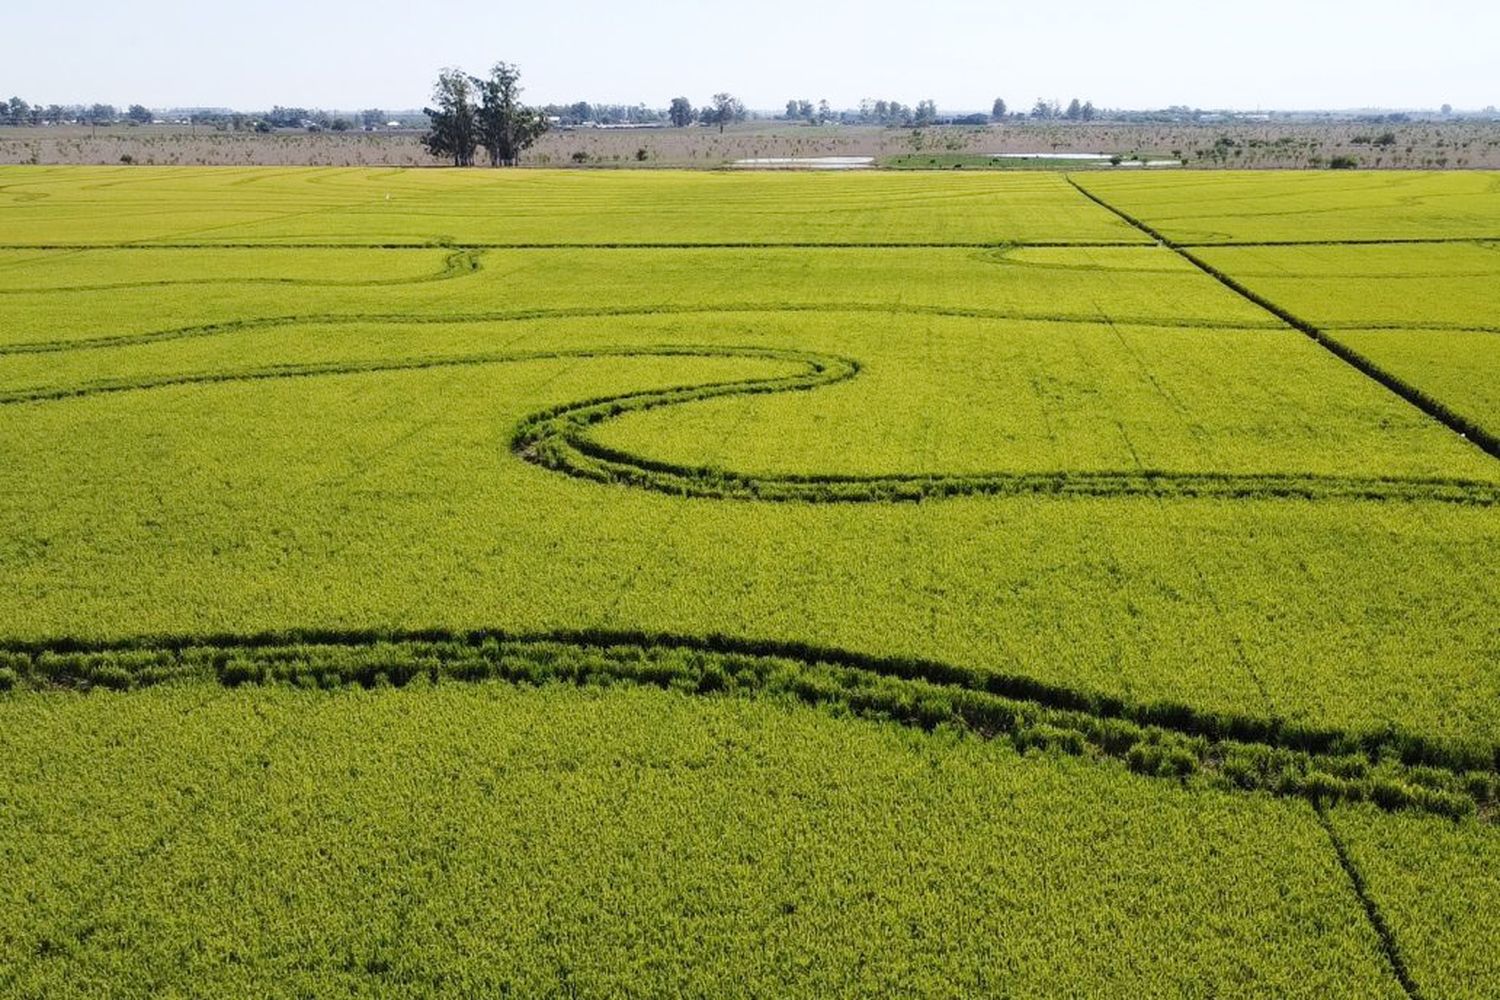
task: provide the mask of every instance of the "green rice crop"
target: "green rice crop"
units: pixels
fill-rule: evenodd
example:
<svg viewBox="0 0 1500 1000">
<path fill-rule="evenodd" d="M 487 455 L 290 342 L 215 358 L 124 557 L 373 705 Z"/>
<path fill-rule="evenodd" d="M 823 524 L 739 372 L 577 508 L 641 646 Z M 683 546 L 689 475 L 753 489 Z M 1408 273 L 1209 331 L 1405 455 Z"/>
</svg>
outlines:
<svg viewBox="0 0 1500 1000">
<path fill-rule="evenodd" d="M 1344 806 L 1331 810 L 1331 822 L 1368 881 L 1370 893 L 1390 924 L 1413 977 L 1427 996 L 1477 1000 L 1500 993 L 1500 963 L 1496 962 L 1495 942 L 1500 941 L 1500 831 L 1492 824 L 1463 824 L 1380 812 L 1368 806 Z"/>
<path fill-rule="evenodd" d="M 1323 172 L 1212 171 L 1166 177 L 1124 173 L 1090 173 L 1080 180 L 1088 190 L 1180 243 L 1217 244 L 1224 242 L 1488 239 L 1500 238 L 1500 173 L 1479 171 L 1351 171 Z"/>
<path fill-rule="evenodd" d="M 39 169 L 9 167 L 0 199 L 8 219 L 2 243 L 109 244 L 129 242 L 235 244 L 317 243 L 400 244 L 469 243 L 511 245 L 692 243 L 696 244 L 869 243 L 996 244 L 1032 239 L 1142 243 L 1144 238 L 1107 212 L 1071 196 L 1063 179 L 1056 174 L 915 176 L 891 172 L 833 176 L 810 173 L 727 173 L 660 171 L 613 174 L 563 171 L 483 172 L 304 168 L 275 170 L 165 167 Z"/>
<path fill-rule="evenodd" d="M 0 994 L 826 994 L 1483 995 L 1491 992 L 1490 864 L 1500 765 L 1500 464 L 1488 427 L 1496 420 L 1493 175 L 1119 175 L 811 174 L 5 168 L 0 179 L 0 913 Z M 1273 239 L 1329 246 L 1182 247 Z"/>
<path fill-rule="evenodd" d="M 1394 244 L 1324 246 L 1199 248 L 1195 253 L 1295 314 L 1325 329 L 1385 327 L 1435 331 L 1500 327 L 1496 312 L 1500 282 L 1500 245 L 1475 242 L 1416 245 Z"/>
<path fill-rule="evenodd" d="M 1500 331 L 1462 331 L 1354 330 L 1337 330 L 1336 339 L 1404 381 L 1441 400 L 1461 415 L 1496 436 L 1500 436 Z"/>
<path fill-rule="evenodd" d="M 543 628 L 599 626 L 776 638 L 979 665 L 1075 688 L 1357 729 L 1383 727 L 1493 745 L 1498 677 L 1485 666 L 1494 636 L 1457 623 L 1480 620 L 1495 597 L 1497 522 L 1492 507 L 1377 502 L 1106 497 L 1081 505 L 1048 498 L 962 499 L 904 506 L 703 502 L 561 476 L 506 454 L 511 429 L 535 412 L 595 396 L 784 373 L 781 362 L 741 358 L 604 355 L 436 365 L 386 371 L 200 383 L 8 405 L 0 429 L 14 493 L 0 515 L 6 573 L 0 611 L 15 637 L 254 631 L 293 624 Z M 622 342 L 670 343 L 671 319 L 626 336 L 630 323 L 614 327 Z M 588 344 L 585 331 L 560 340 Z"/>
<path fill-rule="evenodd" d="M 1396 996 L 1375 942 L 1308 805 L 1146 784 L 1119 768 L 1009 750 L 1007 746 L 835 719 L 808 709 L 659 692 L 478 685 L 375 692 L 170 687 L 127 694 L 11 696 L 1 734 L 0 897 L 9 916 L 0 935 L 0 986 L 10 995 L 193 993 L 250 996 L 342 993 L 632 996 L 743 993 L 766 996 L 1095 992 Z"/>
<path fill-rule="evenodd" d="M 1393 376 L 1444 403 L 1468 421 L 1500 436 L 1500 248 L 1488 242 L 1423 245 L 1216 248 L 1199 252 L 1203 258 L 1315 326 Z"/>
<path fill-rule="evenodd" d="M 196 284 L 184 284 L 183 261 L 197 250 L 0 251 L 0 351 L 149 336 L 231 333 L 242 322 L 263 317 L 358 316 L 594 315 L 796 307 L 805 311 L 861 305 L 875 311 L 925 310 L 994 317 L 1157 323 L 1205 328 L 1276 325 L 1252 305 L 1228 296 L 1177 256 L 1155 247 L 1058 249 L 1011 247 L 990 249 L 841 248 L 837 249 L 500 249 L 474 253 L 477 267 L 445 269 L 441 280 L 392 284 L 376 277 L 351 288 L 348 276 L 395 273 L 419 278 L 439 273 L 449 250 L 306 249 L 207 251 L 212 269 L 224 268 L 210 295 Z M 118 282 L 118 267 L 141 279 L 137 285 Z M 69 260 L 65 274 L 52 275 L 51 266 Z M 295 286 L 280 281 L 289 274 L 305 275 Z M 149 269 L 142 262 L 166 257 Z"/>
</svg>

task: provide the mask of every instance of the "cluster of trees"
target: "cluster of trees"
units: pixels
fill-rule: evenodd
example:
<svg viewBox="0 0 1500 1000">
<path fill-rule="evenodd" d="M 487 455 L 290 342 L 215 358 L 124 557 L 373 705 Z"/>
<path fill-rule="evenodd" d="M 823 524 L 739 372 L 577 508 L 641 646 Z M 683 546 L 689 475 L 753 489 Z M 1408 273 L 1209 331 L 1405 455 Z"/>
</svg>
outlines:
<svg viewBox="0 0 1500 1000">
<path fill-rule="evenodd" d="M 268 132 L 280 128 L 305 128 L 315 131 L 322 129 L 343 131 L 360 124 L 366 127 L 377 127 L 388 121 L 385 112 L 379 109 L 364 109 L 354 121 L 314 109 L 275 106 L 268 112 L 253 114 L 225 111 L 197 111 L 177 119 L 210 126 L 223 130 Z M 82 124 L 87 125 L 111 125 L 123 122 L 138 125 L 149 124 L 156 120 L 155 112 L 141 104 L 131 104 L 122 112 L 111 104 L 76 105 L 32 104 L 17 96 L 8 100 L 0 100 L 0 125 Z"/>
<path fill-rule="evenodd" d="M 534 143 L 547 128 L 547 120 L 540 110 L 520 104 L 520 71 L 510 63 L 498 62 L 492 68 L 489 77 L 474 77 L 455 67 L 441 70 L 433 92 L 435 107 L 423 108 L 431 126 L 421 141 L 433 156 L 451 160 L 455 166 L 473 166 L 479 146 L 485 149 L 491 166 L 514 165 L 522 151 Z"/>
<path fill-rule="evenodd" d="M 789 99 L 786 104 L 784 119 L 791 121 L 803 121 L 820 125 L 837 119 L 837 115 L 831 110 L 827 100 L 822 98 L 815 108 L 812 101 L 804 99 Z"/>
<path fill-rule="evenodd" d="M 590 123 L 618 125 L 659 123 L 667 118 L 666 113 L 659 109 L 649 108 L 642 103 L 631 105 L 596 103 L 580 101 L 569 104 L 551 104 L 542 106 L 540 110 L 548 119 L 556 119 L 560 125 L 573 126 Z"/>
<path fill-rule="evenodd" d="M 1097 116 L 1097 112 L 1091 101 L 1081 103 L 1075 96 L 1064 110 L 1059 104 L 1041 99 L 1037 100 L 1031 111 L 1031 118 L 1044 120 L 1093 121 Z"/>
<path fill-rule="evenodd" d="M 713 95 L 710 103 L 695 109 L 687 97 L 679 96 L 672 99 L 667 110 L 667 119 L 673 127 L 686 127 L 696 122 L 703 125 L 717 126 L 721 133 L 727 124 L 745 120 L 749 115 L 742 101 L 727 92 L 721 92 Z"/>
<path fill-rule="evenodd" d="M 745 119 L 749 115 L 743 104 L 731 94 L 721 93 L 713 96 L 708 104 L 695 108 L 689 98 L 680 96 L 673 98 L 666 109 L 649 108 L 643 103 L 631 105 L 596 103 L 580 101 L 569 104 L 547 104 L 538 109 L 544 118 L 564 127 L 583 125 L 649 125 L 667 123 L 675 127 L 685 127 L 696 124 L 721 126 Z"/>
<path fill-rule="evenodd" d="M 378 108 L 368 108 L 348 117 L 336 116 L 317 109 L 275 106 L 270 111 L 250 119 L 252 127 L 259 131 L 269 131 L 282 128 L 304 128 L 310 131 L 325 129 L 340 132 L 353 128 L 375 129 L 387 126 L 389 119 L 387 112 Z M 194 121 L 203 120 L 194 115 Z M 233 114 L 233 118 L 245 117 Z"/>
<path fill-rule="evenodd" d="M 862 123 L 870 123 L 893 126 L 904 126 L 919 127 L 935 123 L 937 119 L 937 110 L 934 100 L 922 100 L 913 108 L 897 101 L 880 99 L 866 99 L 861 102 L 856 120 Z"/>
</svg>

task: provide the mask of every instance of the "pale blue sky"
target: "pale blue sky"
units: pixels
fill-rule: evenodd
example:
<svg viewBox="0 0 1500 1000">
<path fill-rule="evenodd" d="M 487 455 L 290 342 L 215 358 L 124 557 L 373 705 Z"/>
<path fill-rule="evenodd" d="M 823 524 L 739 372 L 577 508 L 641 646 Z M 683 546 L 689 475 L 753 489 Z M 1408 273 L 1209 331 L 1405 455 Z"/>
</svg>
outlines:
<svg viewBox="0 0 1500 1000">
<path fill-rule="evenodd" d="M 745 4 L 601 0 L 399 2 L 378 0 L 338 3 L 279 0 L 80 0 L 56 5 L 20 0 L 0 20 L 6 54 L 0 64 L 0 90 L 34 101 L 220 105 L 250 109 L 282 104 L 344 109 L 421 107 L 438 67 L 455 63 L 477 73 L 498 58 L 521 64 L 530 102 L 586 99 L 663 105 L 677 93 L 700 103 L 716 90 L 730 90 L 754 108 L 778 108 L 792 95 L 852 107 L 863 97 L 934 98 L 942 109 L 986 108 L 995 95 L 1024 108 L 1040 97 L 1065 101 L 1075 95 L 1109 107 L 1347 108 L 1364 106 L 1477 108 L 1500 103 L 1500 0 L 1433 0 L 1427 3 L 1266 0 L 1044 0 L 1016 4 L 1007 0 L 758 0 Z"/>
</svg>

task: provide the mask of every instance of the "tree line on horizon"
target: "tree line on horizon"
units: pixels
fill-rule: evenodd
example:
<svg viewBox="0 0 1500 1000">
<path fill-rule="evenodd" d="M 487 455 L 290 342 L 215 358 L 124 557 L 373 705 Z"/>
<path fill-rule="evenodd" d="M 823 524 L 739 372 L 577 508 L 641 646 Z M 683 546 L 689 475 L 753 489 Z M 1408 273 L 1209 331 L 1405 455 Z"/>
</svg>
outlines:
<svg viewBox="0 0 1500 1000">
<path fill-rule="evenodd" d="M 480 138 L 474 150 L 466 149 L 467 134 L 480 135 L 486 121 L 498 152 L 490 157 L 494 165 L 510 162 L 537 137 L 530 132 L 550 121 L 563 125 L 668 123 L 677 128 L 695 124 L 723 127 L 750 117 L 742 101 L 725 92 L 714 94 L 709 103 L 696 108 L 686 96 L 673 97 L 664 110 L 640 105 L 592 104 L 586 101 L 529 108 L 519 104 L 519 71 L 514 65 L 498 62 L 487 78 L 474 77 L 455 69 L 443 69 L 434 90 L 435 109 L 425 107 L 445 159 L 454 155 L 450 143 L 460 144 L 456 166 L 470 161 L 478 146 L 491 147 Z M 236 131 L 269 131 L 292 128 L 340 130 L 381 128 L 388 122 L 384 111 L 370 108 L 348 117 L 305 108 L 277 106 L 254 115 L 235 112 L 191 112 L 188 121 Z M 782 120 L 824 124 L 832 122 L 921 127 L 939 122 L 935 101 L 922 100 L 913 107 L 896 100 L 864 99 L 856 112 L 831 110 L 827 99 L 819 101 L 788 99 Z M 157 116 L 142 104 L 132 104 L 123 113 L 112 104 L 72 105 L 34 105 L 17 96 L 0 103 L 0 125 L 82 124 L 151 124 Z M 1092 103 L 1080 104 L 1076 97 L 1064 112 L 1057 104 L 1039 100 L 1031 113 L 1031 118 L 1091 121 L 1096 116 Z M 1006 101 L 996 98 L 988 121 L 1001 121 L 1007 117 Z M 954 123 L 982 124 L 983 115 L 967 115 Z"/>
<path fill-rule="evenodd" d="M 112 124 L 122 119 L 135 124 L 148 124 L 154 120 L 154 114 L 141 104 L 131 104 L 123 114 L 113 104 L 70 105 L 30 103 L 16 95 L 7 100 L 0 100 L 0 124 L 18 126 L 52 124 L 82 124 L 93 125 Z"/>
<path fill-rule="evenodd" d="M 1039 98 L 1029 111 L 1012 111 L 1003 98 L 994 98 L 990 112 L 939 115 L 934 101 L 924 99 L 913 106 L 897 100 L 865 98 L 855 109 L 833 109 L 827 100 L 788 99 L 784 113 L 750 113 L 739 99 L 722 91 L 698 108 L 685 96 L 673 97 L 664 107 L 598 102 L 551 103 L 532 108 L 519 103 L 519 71 L 515 66 L 499 62 L 487 78 L 474 77 L 455 69 L 441 72 L 432 108 L 423 108 L 440 151 L 434 154 L 460 165 L 471 164 L 482 146 L 495 166 L 511 163 L 549 126 L 618 125 L 724 126 L 754 117 L 818 125 L 834 124 L 918 128 L 934 125 L 977 126 L 1025 121 L 1089 123 L 1102 120 L 1127 124 L 1178 124 L 1199 121 L 1223 122 L 1225 115 L 1181 105 L 1142 111 L 1098 110 L 1092 102 L 1074 97 L 1066 104 Z M 161 114 L 139 103 L 121 109 L 112 104 L 41 104 L 15 97 L 0 100 L 0 126 L 87 125 L 147 125 L 160 121 L 238 132 L 381 130 L 391 126 L 412 127 L 420 121 L 416 112 L 389 113 L 373 108 L 355 112 L 332 112 L 301 107 L 274 106 L 268 111 L 241 112 L 225 108 L 172 108 Z M 1351 121 L 1398 125 L 1416 120 L 1497 119 L 1494 105 L 1477 112 L 1457 112 L 1445 103 L 1437 113 L 1388 112 L 1349 116 Z"/>
</svg>

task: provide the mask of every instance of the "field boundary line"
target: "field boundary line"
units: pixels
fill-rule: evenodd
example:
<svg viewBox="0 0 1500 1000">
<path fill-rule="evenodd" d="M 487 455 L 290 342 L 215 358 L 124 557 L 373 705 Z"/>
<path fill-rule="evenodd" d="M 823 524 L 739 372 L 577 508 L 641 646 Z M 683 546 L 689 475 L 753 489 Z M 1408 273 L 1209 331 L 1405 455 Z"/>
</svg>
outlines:
<svg viewBox="0 0 1500 1000">
<path fill-rule="evenodd" d="M 627 241 L 521 242 L 390 240 L 375 242 L 257 242 L 236 241 L 208 242 L 161 242 L 159 237 L 140 241 L 92 243 L 64 242 L 0 242 L 0 250 L 65 251 L 257 250 L 409 250 L 432 249 L 475 250 L 617 250 L 837 249 L 988 249 L 1004 247 L 1046 249 L 1141 249 L 1154 245 L 1144 240 L 1024 240 L 942 241 L 938 240 L 838 241 Z M 1276 240 L 1172 241 L 1173 248 L 1190 249 L 1484 244 L 1500 242 L 1500 236 L 1477 235 L 1458 237 L 1414 237 Z M 1106 202 L 1098 202 L 1113 211 Z"/>
<path fill-rule="evenodd" d="M 1067 182 L 1087 198 L 1110 211 L 1175 252 L 1227 288 L 1275 316 L 1289 326 L 1301 332 L 1339 359 L 1496 459 L 1500 459 L 1500 437 L 1454 410 L 1445 403 L 1386 370 L 1309 322 L 1297 316 L 1191 252 L 1143 221 L 1105 201 L 1079 184 L 1071 175 L 1066 175 Z"/>
<path fill-rule="evenodd" d="M 1410 1000 L 1423 1000 L 1423 995 L 1409 970 L 1392 929 L 1369 888 L 1368 883 L 1333 824 L 1324 802 L 1318 801 L 1312 804 L 1319 821 L 1330 841 L 1340 866 L 1346 874 L 1370 924 L 1376 935 L 1393 974 Z"/>
<path fill-rule="evenodd" d="M 1440 237 L 1381 237 L 1330 239 L 1239 240 L 1211 241 L 1178 241 L 1176 246 L 1192 249 L 1278 247 L 1294 248 L 1301 247 L 1440 245 L 1478 243 L 1489 243 L 1500 241 L 1500 237 L 1479 235 L 1474 236 Z"/>
<path fill-rule="evenodd" d="M 1153 244 L 1143 240 L 1024 240 L 1006 239 L 975 241 L 898 240 L 884 241 L 716 241 L 497 242 L 469 241 L 295 242 L 174 242 L 70 243 L 0 243 L 0 250 L 73 251 L 248 250 L 399 250 L 443 249 L 460 250 L 607 250 L 846 249 L 989 249 L 1002 247 L 1048 249 L 1149 249 Z"/>
</svg>

